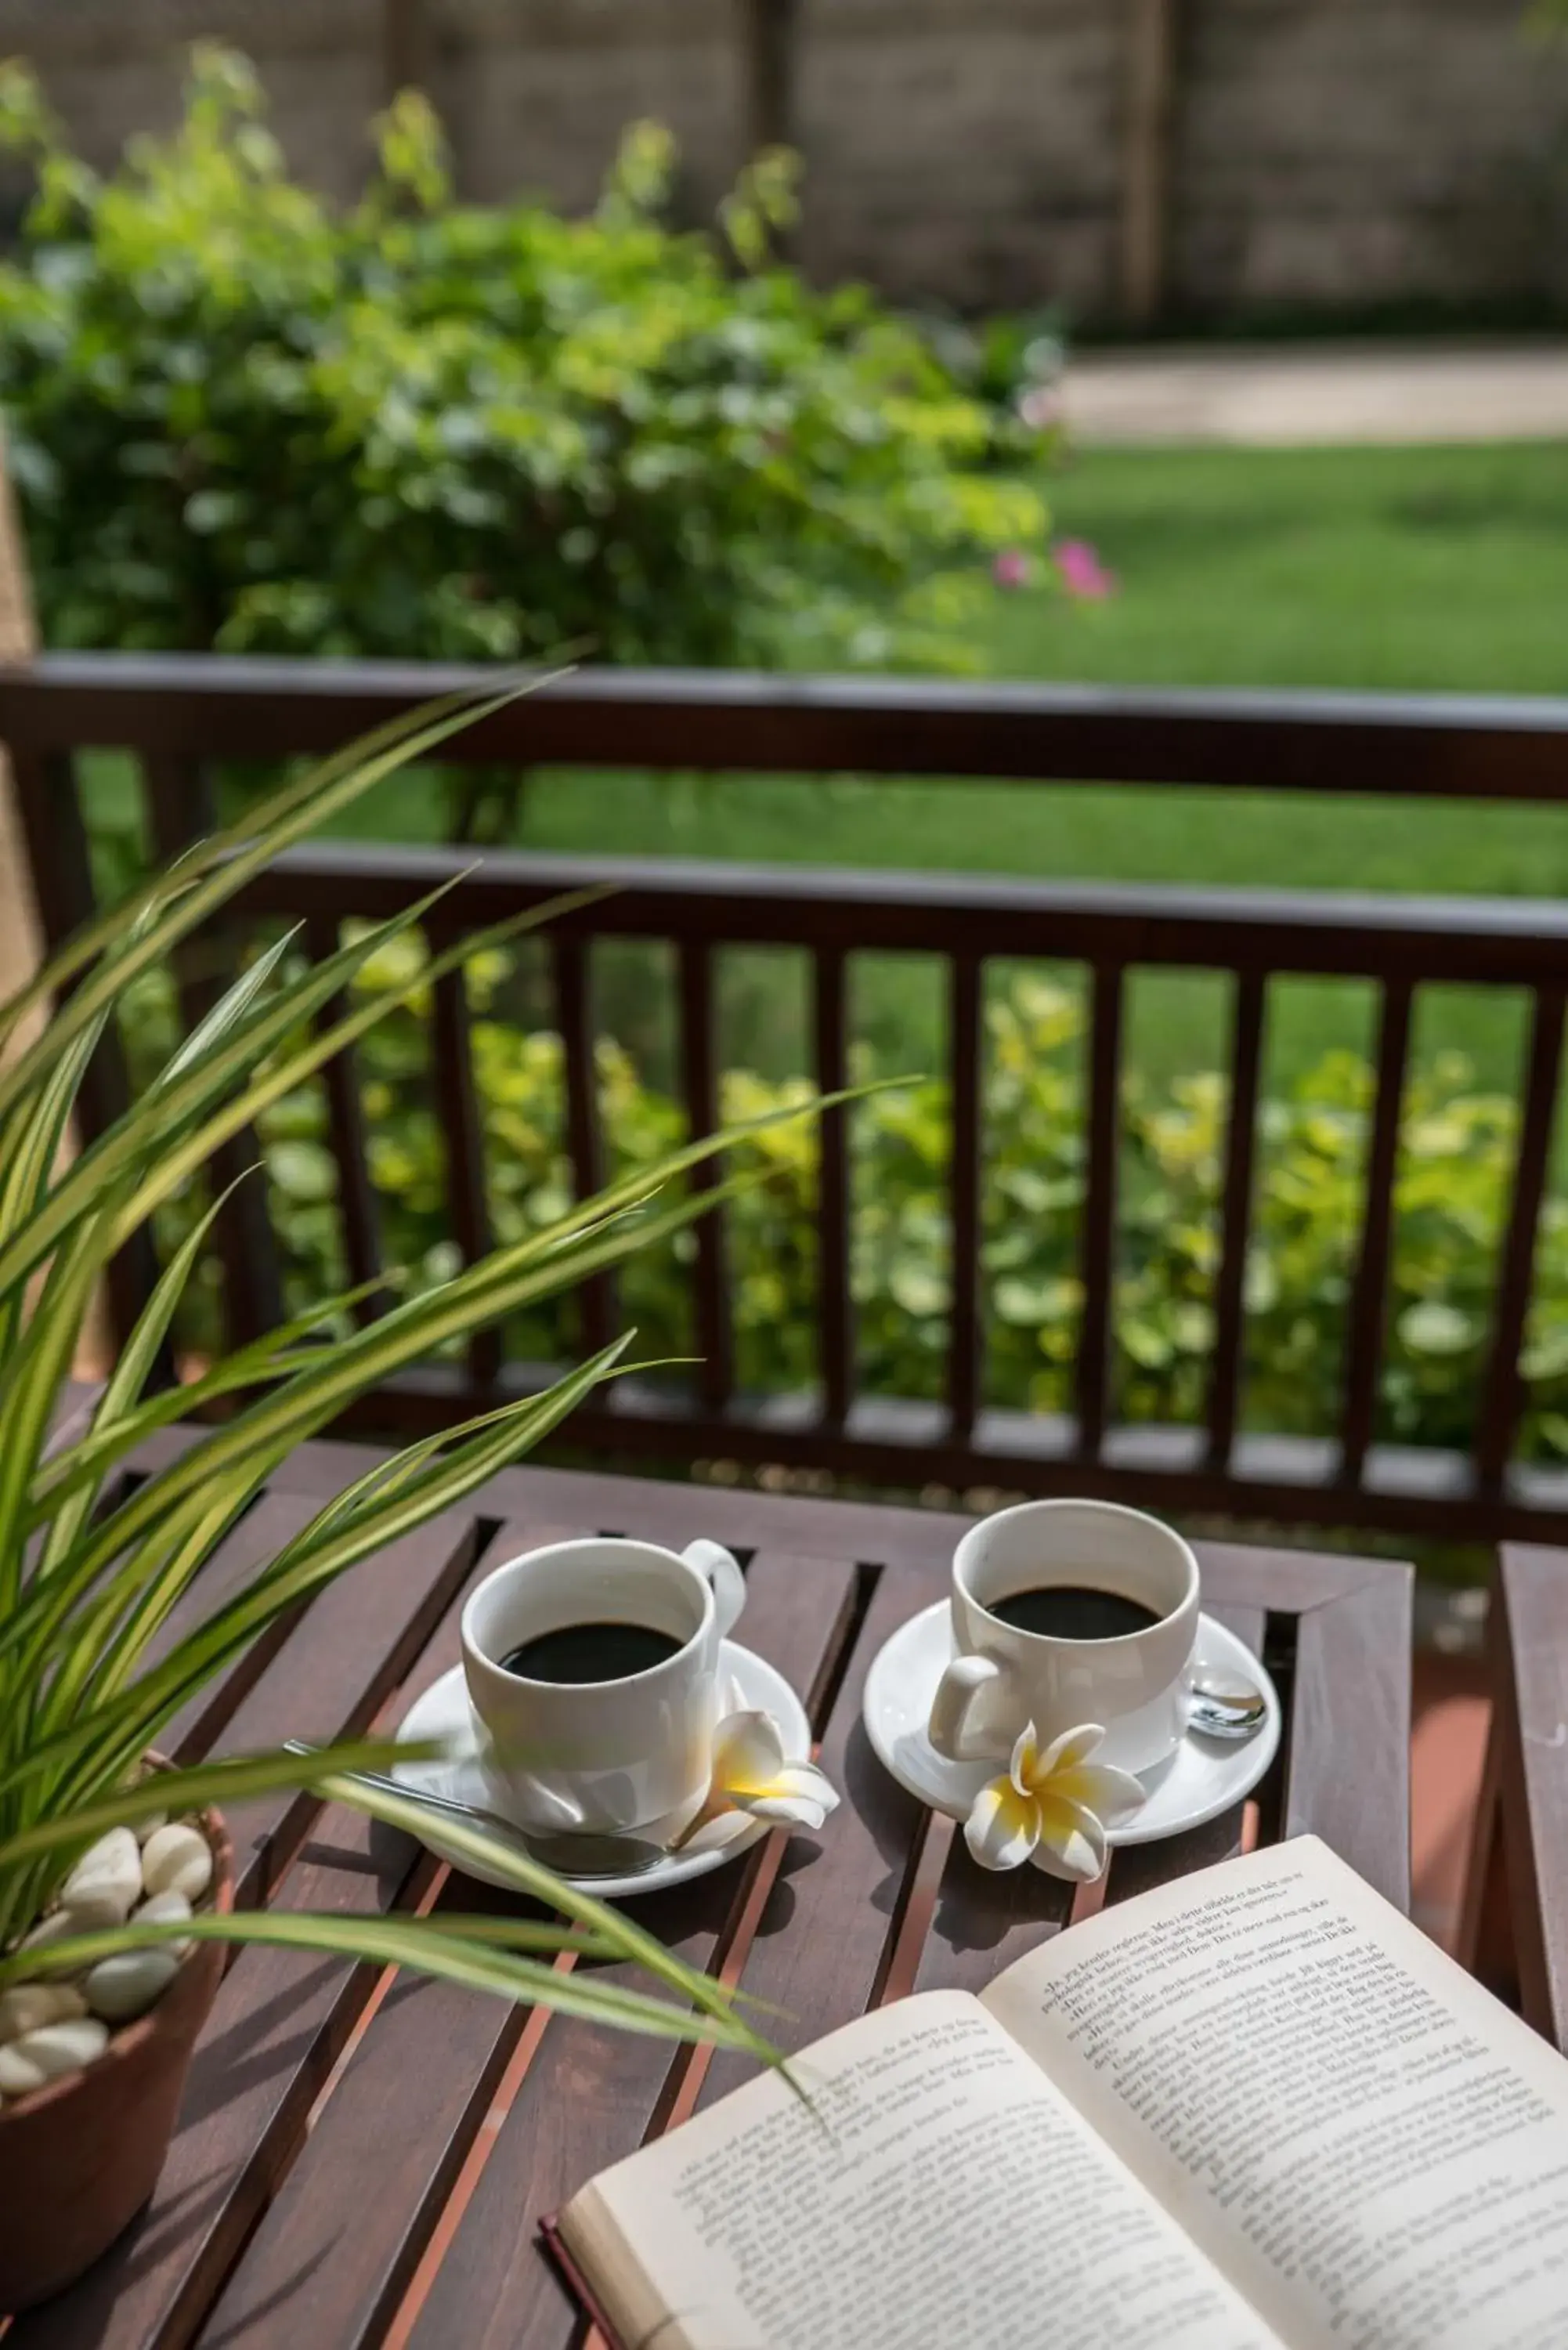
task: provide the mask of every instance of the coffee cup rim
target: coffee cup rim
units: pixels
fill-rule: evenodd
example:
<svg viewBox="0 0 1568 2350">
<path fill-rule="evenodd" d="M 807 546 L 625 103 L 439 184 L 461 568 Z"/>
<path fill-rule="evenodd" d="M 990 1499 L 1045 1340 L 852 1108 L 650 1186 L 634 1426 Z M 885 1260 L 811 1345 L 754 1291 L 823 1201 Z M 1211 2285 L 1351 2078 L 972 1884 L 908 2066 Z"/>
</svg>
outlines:
<svg viewBox="0 0 1568 2350">
<path fill-rule="evenodd" d="M 598 1535 L 570 1538 L 518 1552 L 489 1571 L 468 1596 L 460 1617 L 460 1644 L 466 1658 L 500 1678 L 507 1688 L 560 1695 L 565 1689 L 576 1692 L 602 1692 L 647 1685 L 680 1665 L 691 1648 L 711 1632 L 717 1605 L 710 1580 L 682 1555 L 641 1538 Z M 551 1682 L 511 1670 L 481 1644 L 472 1627 L 472 1615 L 484 1595 L 498 1579 L 524 1562 L 545 1555 L 602 1549 L 607 1544 L 649 1555 L 679 1567 L 700 1589 L 701 1613 L 697 1625 L 673 1654 L 634 1673 L 589 1681 Z"/>
<path fill-rule="evenodd" d="M 961 1539 L 954 1556 L 952 1574 L 955 1589 L 995 1630 L 1006 1638 L 1042 1646 L 1106 1650 L 1152 1640 L 1187 1609 L 1200 1604 L 1200 1572 L 1196 1554 L 1184 1536 L 1164 1521 L 1130 1505 L 1080 1496 L 1051 1496 L 1015 1503 L 976 1521 Z M 966 1555 L 975 1536 L 1010 1518 L 1073 1510 L 1085 1510 L 1150 1528 L 1177 1546 L 1186 1567 L 1186 1587 L 1176 1605 L 1137 1631 L 1104 1636 L 1079 1636 L 1037 1632 L 1006 1622 L 970 1588 L 965 1577 Z M 1029 1588 L 1051 1587 L 1038 1583 Z"/>
</svg>

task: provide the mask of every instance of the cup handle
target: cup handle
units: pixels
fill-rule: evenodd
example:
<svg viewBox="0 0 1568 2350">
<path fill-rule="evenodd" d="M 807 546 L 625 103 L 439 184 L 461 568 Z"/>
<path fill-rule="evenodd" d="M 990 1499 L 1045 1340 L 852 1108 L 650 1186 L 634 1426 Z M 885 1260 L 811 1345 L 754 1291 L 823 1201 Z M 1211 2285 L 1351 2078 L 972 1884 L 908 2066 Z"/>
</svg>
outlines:
<svg viewBox="0 0 1568 2350">
<path fill-rule="evenodd" d="M 927 1730 L 931 1744 L 940 1756 L 953 1762 L 989 1758 L 984 1749 L 973 1741 L 969 1717 L 979 1694 L 1004 1678 L 1004 1666 L 995 1658 L 983 1654 L 961 1654 L 952 1659 L 944 1671 L 932 1703 Z"/>
<path fill-rule="evenodd" d="M 721 1637 L 727 1637 L 741 1614 L 745 1602 L 746 1589 L 742 1571 L 730 1552 L 717 1542 L 700 1538 L 686 1546 L 680 1556 L 708 1580 L 714 1595 L 718 1627 Z"/>
</svg>

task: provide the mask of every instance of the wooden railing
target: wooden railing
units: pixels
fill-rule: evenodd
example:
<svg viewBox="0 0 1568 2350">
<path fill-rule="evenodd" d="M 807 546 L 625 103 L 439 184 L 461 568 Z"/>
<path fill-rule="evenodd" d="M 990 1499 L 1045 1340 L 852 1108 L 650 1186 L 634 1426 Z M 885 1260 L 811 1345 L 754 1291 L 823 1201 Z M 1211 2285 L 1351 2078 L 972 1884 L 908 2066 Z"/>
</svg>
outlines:
<svg viewBox="0 0 1568 2350">
<path fill-rule="evenodd" d="M 444 903 L 442 938 L 579 884 L 612 883 L 616 893 L 551 928 L 555 1020 L 564 1043 L 566 1137 L 579 1190 L 593 1188 L 600 1156 L 587 966 L 591 941 L 618 935 L 675 941 L 680 1087 L 693 1131 L 716 1118 L 715 956 L 729 944 L 792 946 L 811 960 L 816 1080 L 834 1090 L 848 1066 L 846 971 L 851 955 L 912 951 L 941 959 L 947 973 L 951 1097 L 951 1314 L 943 1402 L 921 1405 L 858 1392 L 849 1273 L 849 1167 L 843 1115 L 823 1120 L 818 1209 L 817 1384 L 811 1394 L 758 1399 L 735 1391 L 722 1221 L 699 1227 L 692 1293 L 701 1370 L 688 1397 L 624 1386 L 573 1424 L 578 1435 L 624 1451 L 799 1463 L 896 1482 L 1068 1487 L 1185 1508 L 1469 1536 L 1568 1532 L 1568 1477 L 1514 1460 L 1521 1399 L 1519 1364 L 1554 1128 L 1568 966 L 1568 909 L 1554 903 L 1144 888 L 489 853 Z M 1538 702 L 1257 694 L 1133 695 L 1060 689 L 589 671 L 508 707 L 442 754 L 499 764 L 1127 782 L 1541 800 L 1568 799 L 1568 705 Z M 1375 1442 L 1404 1091 L 1416 989 L 1432 982 L 1526 991 L 1533 1017 L 1487 1367 L 1467 1455 Z M 10 749 L 47 931 L 62 936 L 92 903 L 74 754 L 94 745 L 139 754 L 159 843 L 170 847 L 204 822 L 203 771 L 212 762 L 321 750 L 474 673 L 372 664 L 55 657 L 0 674 L 0 736 Z M 1282 974 L 1366 979 L 1380 994 L 1374 1118 L 1335 1436 L 1321 1442 L 1251 1432 L 1239 1425 L 1257 1105 L 1267 989 Z M 1112 1364 L 1119 1096 L 1127 976 L 1144 965 L 1230 973 L 1234 1001 L 1214 1340 L 1201 1427 L 1116 1426 Z M 981 1367 L 982 1005 L 988 961 L 1040 957 L 1083 963 L 1091 976 L 1081 1319 L 1071 1413 L 1058 1419 L 986 1409 Z M 245 893 L 238 916 L 303 918 L 318 947 L 350 916 L 383 916 L 470 861 L 465 852 L 324 843 L 292 852 Z M 469 1257 L 488 1244 L 487 1192 L 462 983 L 437 990 L 435 1060 L 452 1235 Z M 379 1419 L 426 1427 L 538 1377 L 538 1367 L 503 1363 L 493 1334 L 467 1357 L 376 1399 Z M 378 1270 L 356 1077 L 339 1060 L 327 1087 L 348 1263 L 356 1280 Z M 275 1300 L 275 1273 L 254 1202 L 224 1233 L 227 1306 L 236 1333 L 261 1326 Z M 125 1080 L 107 1055 L 85 1107 L 89 1126 L 112 1116 Z M 602 1287 L 587 1300 L 585 1336 L 603 1339 L 613 1304 Z M 119 1311 L 132 1311 L 148 1267 L 120 1267 Z"/>
</svg>

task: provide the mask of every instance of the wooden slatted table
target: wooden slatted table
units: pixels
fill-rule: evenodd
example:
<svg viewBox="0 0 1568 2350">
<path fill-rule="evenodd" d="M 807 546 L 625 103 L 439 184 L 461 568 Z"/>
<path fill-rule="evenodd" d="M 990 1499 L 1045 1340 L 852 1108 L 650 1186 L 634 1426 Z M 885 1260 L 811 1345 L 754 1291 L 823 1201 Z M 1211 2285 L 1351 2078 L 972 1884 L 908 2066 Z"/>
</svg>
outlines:
<svg viewBox="0 0 1568 2350">
<path fill-rule="evenodd" d="M 535 2241 L 535 2222 L 605 2163 L 731 2085 L 744 2067 L 456 1991 L 278 1949 L 254 1948 L 234 1959 L 198 2052 L 171 2159 L 151 2207 L 124 2240 L 69 2294 L 13 2324 L 4 2350 L 563 2350 L 582 2339 L 580 2321 Z M 180 1753 L 237 1752 L 293 1734 L 317 1740 L 399 1718 L 416 1693 L 457 1660 L 459 1609 L 475 1577 L 517 1548 L 575 1533 L 635 1533 L 678 1545 L 704 1534 L 734 1548 L 749 1576 L 743 1635 L 806 1695 L 826 1770 L 846 1798 L 820 1837 L 776 1833 L 732 1867 L 637 1905 L 640 1919 L 691 1960 L 725 1972 L 788 2012 L 776 2034 L 794 2046 L 912 1986 L 981 1985 L 1028 1946 L 1070 1923 L 1072 1892 L 1028 1867 L 999 1878 L 977 1870 L 952 1828 L 904 1794 L 877 1763 L 858 1719 L 865 1675 L 881 1642 L 906 1617 L 942 1595 L 961 1520 L 930 1513 L 521 1469 L 345 1578 L 177 1727 Z M 1287 1736 L 1256 1803 L 1187 1836 L 1116 1856 L 1104 1890 L 1111 1901 L 1237 1851 L 1249 1827 L 1264 1840 L 1315 1829 L 1397 1903 L 1407 1904 L 1410 1573 L 1384 1562 L 1213 1545 L 1201 1550 L 1207 1605 L 1270 1659 L 1286 1705 Z M 234 1817 L 244 1899 L 361 1914 L 489 1900 L 405 1839 L 353 1814 L 281 1795 Z M 230 1588 L 371 1457 L 359 1447 L 327 1441 L 302 1449 L 205 1571 L 207 1594 Z"/>
</svg>

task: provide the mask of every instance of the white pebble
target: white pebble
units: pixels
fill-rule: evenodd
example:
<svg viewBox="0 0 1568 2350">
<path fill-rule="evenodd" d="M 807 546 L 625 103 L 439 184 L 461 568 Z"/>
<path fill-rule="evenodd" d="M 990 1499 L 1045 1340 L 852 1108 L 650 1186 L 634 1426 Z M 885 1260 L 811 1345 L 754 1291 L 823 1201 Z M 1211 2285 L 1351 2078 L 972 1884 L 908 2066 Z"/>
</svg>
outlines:
<svg viewBox="0 0 1568 2350">
<path fill-rule="evenodd" d="M 43 1955 L 53 1943 L 87 1929 L 73 1914 L 63 1909 L 57 1909 L 49 1913 L 30 1929 L 18 1947 L 21 1952 Z"/>
<path fill-rule="evenodd" d="M 178 1821 L 158 1830 L 149 1841 L 141 1856 L 141 1880 L 149 1896 L 177 1890 L 194 1902 L 204 1893 L 211 1881 L 213 1867 L 211 1851 L 204 1835 L 195 1827 Z"/>
<path fill-rule="evenodd" d="M 109 2037 L 107 2026 L 96 2018 L 89 2016 L 43 2026 L 0 2048 L 0 2094 L 21 2097 L 48 2082 L 82 2068 L 104 2053 Z"/>
<path fill-rule="evenodd" d="M 132 1914 L 133 1920 L 151 1920 L 161 1921 L 188 1919 L 192 1914 L 192 1903 L 185 1894 L 177 1890 L 170 1890 L 151 1897 L 142 1902 Z M 192 1947 L 191 1938 L 182 1939 L 151 1946 L 161 1951 L 169 1950 L 178 1959 L 182 1958 Z"/>
<path fill-rule="evenodd" d="M 60 1892 L 60 1907 L 73 1915 L 82 1929 L 122 1923 L 142 1893 L 143 1873 L 141 1856 L 133 1832 L 123 1826 L 111 1829 L 85 1853 L 71 1872 Z"/>
<path fill-rule="evenodd" d="M 165 1810 L 151 1814 L 138 1823 L 135 1831 L 140 1846 L 145 1846 L 152 1835 L 168 1824 L 169 1814 Z"/>
<path fill-rule="evenodd" d="M 112 2023 L 125 2022 L 143 2013 L 159 1999 L 179 1969 L 179 1960 L 171 1946 L 157 1945 L 118 1953 L 97 1963 L 87 1974 L 84 1986 L 88 2002 L 94 2014 Z"/>
<path fill-rule="evenodd" d="M 0 2045 L 47 2024 L 80 2017 L 88 2012 L 81 1991 L 67 1982 L 20 1983 L 0 1993 Z"/>
</svg>

